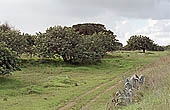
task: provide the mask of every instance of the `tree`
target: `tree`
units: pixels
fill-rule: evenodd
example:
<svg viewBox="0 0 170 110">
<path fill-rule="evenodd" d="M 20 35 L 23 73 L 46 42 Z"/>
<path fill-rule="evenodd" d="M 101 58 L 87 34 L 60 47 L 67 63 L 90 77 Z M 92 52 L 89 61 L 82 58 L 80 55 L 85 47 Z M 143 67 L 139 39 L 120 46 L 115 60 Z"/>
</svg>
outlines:
<svg viewBox="0 0 170 110">
<path fill-rule="evenodd" d="M 143 52 L 144 54 L 146 50 L 152 50 L 153 44 L 154 46 L 154 41 L 152 40 L 148 37 L 140 35 L 133 35 L 135 36 L 131 36 L 129 40 L 128 39 L 126 48 L 130 50 L 143 50 Z"/>
<path fill-rule="evenodd" d="M 123 44 L 119 42 L 116 38 L 117 36 L 111 31 L 106 29 L 104 25 L 103 24 L 87 23 L 83 23 L 85 24 L 81 24 L 73 25 L 72 28 L 75 29 L 76 32 L 79 32 L 80 35 L 91 35 L 96 34 L 103 33 L 101 37 L 101 35 L 99 35 L 100 39 L 102 39 L 103 45 L 104 46 L 106 51 L 108 52 L 112 51 L 119 50 Z"/>
<path fill-rule="evenodd" d="M 95 33 L 103 32 L 107 31 L 106 30 L 105 26 L 101 24 L 89 23 L 85 23 L 83 24 L 77 24 L 72 26 L 72 28 L 74 28 L 76 32 L 79 32 L 79 34 L 87 35 L 91 35 Z"/>
<path fill-rule="evenodd" d="M 7 23 L 3 24 L 0 25 L 0 30 L 5 31 L 3 32 L 11 30 L 14 28 L 12 27 Z"/>
<path fill-rule="evenodd" d="M 117 40 L 114 38 L 117 36 L 110 34 L 109 34 L 106 32 L 101 32 L 90 35 L 79 34 L 79 32 L 76 32 L 73 28 L 69 27 L 68 27 L 54 26 L 56 27 L 51 27 L 47 29 L 45 33 L 37 33 L 36 46 L 39 51 L 39 56 L 46 57 L 53 57 L 58 56 L 62 57 L 65 62 L 67 62 L 77 64 L 83 64 L 99 62 L 103 57 L 109 50 L 114 50 L 116 46 L 115 44 Z"/>
</svg>

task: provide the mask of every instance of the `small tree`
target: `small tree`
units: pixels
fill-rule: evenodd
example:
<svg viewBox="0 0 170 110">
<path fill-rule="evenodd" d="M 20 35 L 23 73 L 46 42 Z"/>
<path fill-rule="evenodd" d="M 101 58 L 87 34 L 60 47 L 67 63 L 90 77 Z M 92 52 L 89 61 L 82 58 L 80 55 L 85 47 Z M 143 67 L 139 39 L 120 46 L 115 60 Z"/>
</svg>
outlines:
<svg viewBox="0 0 170 110">
<path fill-rule="evenodd" d="M 135 36 L 131 36 L 129 40 L 128 39 L 126 48 L 128 48 L 130 50 L 143 50 L 143 52 L 144 54 L 146 50 L 152 50 L 152 49 L 154 42 L 153 40 L 152 40 L 148 37 L 140 35 L 133 35 Z"/>
</svg>

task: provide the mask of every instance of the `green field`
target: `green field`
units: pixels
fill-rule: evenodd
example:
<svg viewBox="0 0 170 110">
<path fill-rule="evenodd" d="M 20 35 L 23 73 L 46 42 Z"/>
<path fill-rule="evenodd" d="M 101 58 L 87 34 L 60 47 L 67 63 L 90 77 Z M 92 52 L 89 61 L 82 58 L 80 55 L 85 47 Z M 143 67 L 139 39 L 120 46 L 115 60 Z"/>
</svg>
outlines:
<svg viewBox="0 0 170 110">
<path fill-rule="evenodd" d="M 111 88 L 111 87 L 117 84 L 121 80 L 123 75 L 127 76 L 132 74 L 136 72 L 145 65 L 149 63 L 152 63 L 158 60 L 161 56 L 165 56 L 169 55 L 169 52 L 148 52 L 144 54 L 137 51 L 135 52 L 116 52 L 108 54 L 102 61 L 101 63 L 94 65 L 82 65 L 80 66 L 67 64 L 59 60 L 53 60 L 55 59 L 47 60 L 41 60 L 36 58 L 30 59 L 24 57 L 22 60 L 21 71 L 14 72 L 12 76 L 6 77 L 0 77 L 0 110 L 60 110 L 64 106 L 73 102 L 74 102 L 68 109 L 66 106 L 66 110 L 78 110 L 82 109 L 93 110 L 105 110 L 106 105 L 110 98 L 111 94 L 119 87 Z M 133 104 L 131 107 L 134 108 Z M 93 102 L 92 100 L 96 98 Z"/>
</svg>

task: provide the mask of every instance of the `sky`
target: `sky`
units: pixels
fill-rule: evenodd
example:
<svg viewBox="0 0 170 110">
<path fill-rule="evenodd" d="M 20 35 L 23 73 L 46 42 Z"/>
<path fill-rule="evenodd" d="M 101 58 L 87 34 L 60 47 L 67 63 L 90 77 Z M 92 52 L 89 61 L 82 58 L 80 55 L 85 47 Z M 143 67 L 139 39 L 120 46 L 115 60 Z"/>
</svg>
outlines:
<svg viewBox="0 0 170 110">
<path fill-rule="evenodd" d="M 121 43 L 125 45 L 127 40 L 133 35 L 139 35 L 139 34 L 148 36 L 158 44 L 161 45 L 170 45 L 170 0 L 0 0 L 0 23 L 8 23 L 25 33 L 35 34 L 37 32 L 44 32 L 48 27 L 58 25 L 67 26 L 71 26 L 75 24 L 82 23 L 99 23 L 104 24 L 107 29 L 113 31 L 117 35 L 117 39 L 119 39 Z"/>
</svg>

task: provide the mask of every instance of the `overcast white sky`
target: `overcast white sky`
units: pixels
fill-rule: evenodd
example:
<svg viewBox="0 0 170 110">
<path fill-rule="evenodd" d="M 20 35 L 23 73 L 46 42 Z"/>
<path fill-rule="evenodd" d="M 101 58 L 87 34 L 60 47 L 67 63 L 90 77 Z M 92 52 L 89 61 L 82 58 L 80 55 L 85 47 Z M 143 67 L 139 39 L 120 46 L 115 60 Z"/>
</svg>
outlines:
<svg viewBox="0 0 170 110">
<path fill-rule="evenodd" d="M 48 27 L 56 25 L 68 26 L 72 26 L 74 24 L 91 22 L 105 24 L 106 28 L 111 30 L 117 34 L 120 41 L 125 45 L 127 40 L 131 35 L 138 34 L 147 35 L 157 43 L 161 45 L 166 45 L 170 44 L 170 0 L 0 0 L 0 22 L 2 23 L 7 22 L 23 32 L 34 34 L 40 31 L 44 32 Z"/>
</svg>

